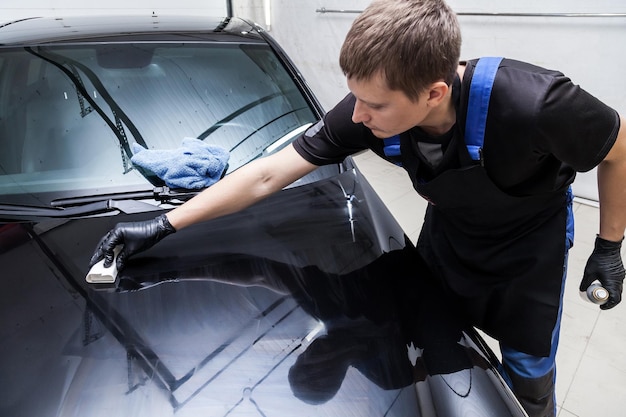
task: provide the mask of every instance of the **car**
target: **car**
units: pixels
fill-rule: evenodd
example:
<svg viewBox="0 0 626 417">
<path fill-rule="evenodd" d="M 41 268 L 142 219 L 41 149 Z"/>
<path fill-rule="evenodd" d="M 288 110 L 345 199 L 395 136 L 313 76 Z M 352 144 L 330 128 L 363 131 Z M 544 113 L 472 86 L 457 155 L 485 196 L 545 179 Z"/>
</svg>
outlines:
<svg viewBox="0 0 626 417">
<path fill-rule="evenodd" d="M 413 245 L 351 158 L 320 168 L 272 196 L 240 212 L 183 229 L 130 260 L 110 281 L 87 281 L 90 258 L 99 241 L 116 223 L 151 219 L 187 201 L 210 184 L 183 186 L 157 169 L 135 162 L 141 153 L 155 151 L 153 162 L 175 164 L 196 154 L 185 147 L 185 140 L 227 150 L 213 181 L 288 145 L 325 114 L 307 83 L 281 47 L 263 29 L 248 21 L 233 17 L 135 15 L 35 18 L 2 24 L 0 28 L 0 264 L 2 283 L 0 299 L 0 414 L 8 416 L 340 416 L 521 416 L 526 415 L 498 371 L 499 361 L 475 329 L 462 327 L 442 309 L 439 300 L 416 278 L 422 266 Z"/>
</svg>

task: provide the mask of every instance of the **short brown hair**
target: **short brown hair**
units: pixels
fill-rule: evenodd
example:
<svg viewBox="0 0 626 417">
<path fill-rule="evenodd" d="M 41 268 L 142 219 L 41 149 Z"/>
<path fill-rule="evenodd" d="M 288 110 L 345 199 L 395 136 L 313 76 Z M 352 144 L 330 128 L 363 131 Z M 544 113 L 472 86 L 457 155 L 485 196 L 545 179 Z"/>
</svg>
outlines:
<svg viewBox="0 0 626 417">
<path fill-rule="evenodd" d="M 346 77 L 361 80 L 368 80 L 381 71 L 385 78 L 390 89 L 403 91 L 411 100 L 416 100 L 421 92 L 434 82 L 443 80 L 450 85 L 454 78 L 459 61 L 461 45 L 461 34 L 456 15 L 443 0 L 375 0 L 355 19 L 342 46 L 340 54 L 340 66 Z"/>
</svg>

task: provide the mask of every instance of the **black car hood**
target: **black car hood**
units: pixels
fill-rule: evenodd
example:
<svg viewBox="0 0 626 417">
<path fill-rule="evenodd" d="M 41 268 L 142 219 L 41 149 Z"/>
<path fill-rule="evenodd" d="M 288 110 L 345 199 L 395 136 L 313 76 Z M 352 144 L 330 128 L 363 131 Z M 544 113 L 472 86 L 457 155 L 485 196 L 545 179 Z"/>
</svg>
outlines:
<svg viewBox="0 0 626 417">
<path fill-rule="evenodd" d="M 466 407 L 484 416 L 524 415 L 495 370 L 494 363 L 473 333 L 430 314 L 424 317 L 422 306 L 442 304 L 425 302 L 427 291 L 416 277 L 421 267 L 414 247 L 358 170 L 351 169 L 336 176 L 283 191 L 242 212 L 184 229 L 170 236 L 151 249 L 131 259 L 114 284 L 95 286 L 85 283 L 89 258 L 99 240 L 117 221 L 137 221 L 154 217 L 156 212 L 77 219 L 52 219 L 4 226 L 0 231 L 0 267 L 2 271 L 0 372 L 3 388 L 0 415 L 121 415 L 148 416 L 247 415 L 280 416 L 298 415 L 335 416 L 426 415 L 449 416 Z"/>
</svg>

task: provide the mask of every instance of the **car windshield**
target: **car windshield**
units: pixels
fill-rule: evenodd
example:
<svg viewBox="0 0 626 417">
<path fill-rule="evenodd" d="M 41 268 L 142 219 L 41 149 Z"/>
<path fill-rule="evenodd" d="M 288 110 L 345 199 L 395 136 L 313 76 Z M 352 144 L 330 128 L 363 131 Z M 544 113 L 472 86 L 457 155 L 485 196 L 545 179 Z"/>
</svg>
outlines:
<svg viewBox="0 0 626 417">
<path fill-rule="evenodd" d="M 183 138 L 190 137 L 223 147 L 230 152 L 228 172 L 283 146 L 315 120 L 313 111 L 281 62 L 266 44 L 201 43 L 103 43 L 93 44 L 7 48 L 0 49 L 0 193 L 3 201 L 38 204 L 38 193 L 56 193 L 64 195 L 101 194 L 136 189 L 149 189 L 159 181 L 140 171 L 130 162 L 133 142 L 150 149 L 174 149 L 180 147 Z"/>
</svg>

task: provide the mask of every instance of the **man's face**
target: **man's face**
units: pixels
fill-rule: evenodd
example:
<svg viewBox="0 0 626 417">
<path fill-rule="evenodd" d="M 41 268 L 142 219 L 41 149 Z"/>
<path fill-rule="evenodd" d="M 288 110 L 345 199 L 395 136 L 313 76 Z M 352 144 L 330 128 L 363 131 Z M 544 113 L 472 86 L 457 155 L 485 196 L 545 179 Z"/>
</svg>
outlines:
<svg viewBox="0 0 626 417">
<path fill-rule="evenodd" d="M 427 91 L 420 96 L 418 101 L 412 101 L 401 91 L 389 89 L 380 73 L 368 80 L 356 80 L 351 78 L 347 80 L 348 87 L 356 98 L 352 119 L 353 123 L 363 123 L 376 137 L 384 139 L 406 131 L 413 127 L 423 124 L 428 116 L 430 110 L 426 104 L 428 95 Z"/>
</svg>

